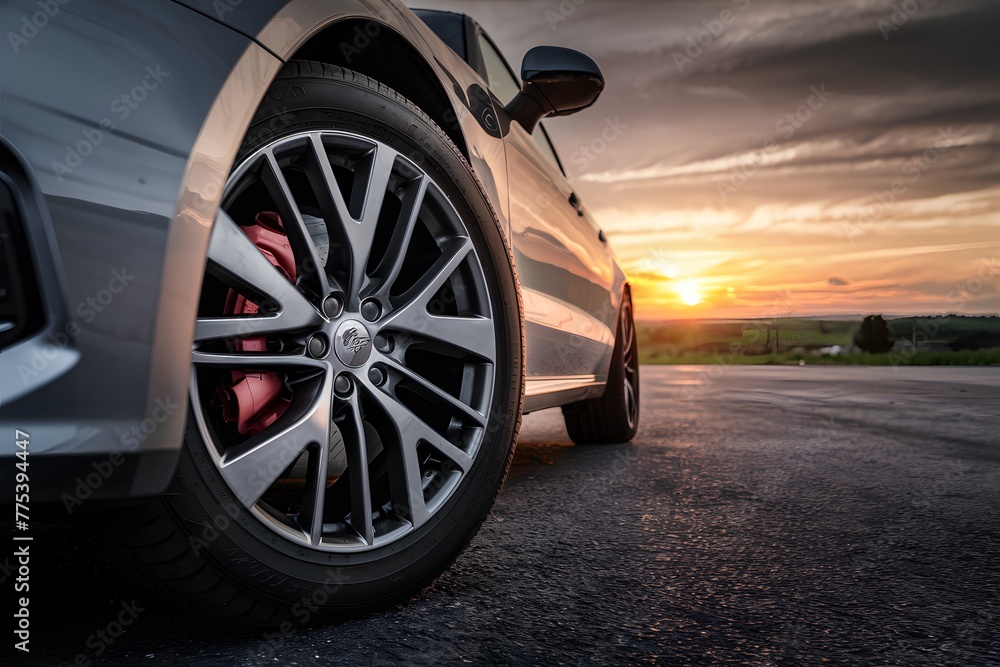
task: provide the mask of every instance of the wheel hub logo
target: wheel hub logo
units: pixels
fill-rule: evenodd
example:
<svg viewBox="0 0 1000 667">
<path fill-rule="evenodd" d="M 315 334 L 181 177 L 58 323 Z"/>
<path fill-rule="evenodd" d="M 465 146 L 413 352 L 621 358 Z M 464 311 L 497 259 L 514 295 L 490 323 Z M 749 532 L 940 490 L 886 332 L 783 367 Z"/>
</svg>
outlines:
<svg viewBox="0 0 1000 667">
<path fill-rule="evenodd" d="M 343 334 L 342 340 L 345 350 L 349 351 L 356 354 L 365 348 L 370 342 L 370 338 L 368 337 L 359 335 L 356 328 L 352 328 Z"/>
<path fill-rule="evenodd" d="M 365 326 L 360 322 L 351 320 L 343 323 L 339 328 L 336 337 L 336 352 L 341 362 L 350 367 L 356 368 L 361 366 L 367 362 L 371 353 L 371 337 Z"/>
</svg>

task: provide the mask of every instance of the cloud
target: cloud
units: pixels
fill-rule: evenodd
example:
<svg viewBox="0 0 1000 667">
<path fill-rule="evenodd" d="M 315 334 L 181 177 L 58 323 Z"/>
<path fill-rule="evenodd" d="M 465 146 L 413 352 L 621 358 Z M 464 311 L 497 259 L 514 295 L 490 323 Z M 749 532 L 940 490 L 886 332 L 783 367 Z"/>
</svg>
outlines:
<svg viewBox="0 0 1000 667">
<path fill-rule="evenodd" d="M 587 112 L 545 122 L 573 182 L 627 268 L 725 282 L 739 294 L 756 293 L 765 301 L 785 288 L 799 293 L 798 310 L 856 312 L 883 309 L 934 312 L 949 307 L 947 294 L 978 272 L 984 259 L 1000 251 L 1000 91 L 995 64 L 1000 61 L 1000 4 L 993 0 L 920 0 L 918 9 L 885 40 L 878 21 L 891 19 L 900 0 L 751 0 L 597 0 L 561 4 L 555 0 L 407 0 L 415 4 L 466 12 L 479 19 L 516 68 L 528 48 L 545 43 L 585 50 L 601 64 L 609 84 L 605 95 Z M 701 52 L 681 72 L 673 56 L 727 10 L 746 6 L 721 34 L 706 39 Z M 629 129 L 592 159 L 578 159 L 601 135 L 608 119 L 620 119 Z M 1000 291 L 995 280 L 967 305 L 970 312 L 1000 310 Z M 834 92 L 828 103 L 794 120 L 815 87 Z M 565 20 L 551 25 L 545 13 L 573 5 Z M 850 239 L 844 227 L 858 224 L 862 212 L 878 209 Z M 941 130 L 952 127 L 957 134 L 934 154 Z M 737 188 L 723 196 L 719 185 L 737 183 Z M 704 261 L 702 252 L 716 253 L 718 261 Z"/>
</svg>

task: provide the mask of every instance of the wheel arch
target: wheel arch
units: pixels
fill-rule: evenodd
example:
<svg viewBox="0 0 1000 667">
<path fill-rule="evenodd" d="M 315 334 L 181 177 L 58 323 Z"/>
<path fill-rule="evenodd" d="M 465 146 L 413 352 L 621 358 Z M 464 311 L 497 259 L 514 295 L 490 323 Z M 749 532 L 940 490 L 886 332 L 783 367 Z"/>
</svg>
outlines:
<svg viewBox="0 0 1000 667">
<path fill-rule="evenodd" d="M 309 37 L 288 59 L 316 61 L 352 70 L 376 80 L 406 97 L 437 123 L 464 155 L 469 160 L 468 145 L 455 111 L 440 78 L 436 75 L 423 54 L 392 27 L 369 18 L 345 18 L 323 27 Z M 397 67 L 393 63 L 406 63 L 406 68 Z"/>
</svg>

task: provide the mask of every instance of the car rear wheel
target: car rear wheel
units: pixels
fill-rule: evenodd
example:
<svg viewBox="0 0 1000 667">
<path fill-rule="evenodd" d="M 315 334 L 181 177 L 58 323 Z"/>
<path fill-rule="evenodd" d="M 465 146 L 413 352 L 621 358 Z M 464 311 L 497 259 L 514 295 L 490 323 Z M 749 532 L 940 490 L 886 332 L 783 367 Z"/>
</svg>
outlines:
<svg viewBox="0 0 1000 667">
<path fill-rule="evenodd" d="M 293 62 L 282 72 L 257 115 L 236 161 L 212 235 L 194 343 L 189 426 L 177 480 L 167 498 L 135 511 L 123 544 L 162 590 L 206 611 L 253 624 L 310 623 L 380 607 L 412 595 L 449 565 L 483 522 L 503 482 L 513 451 L 523 400 L 523 337 L 519 295 L 513 263 L 496 218 L 472 170 L 441 129 L 406 99 L 362 75 L 319 63 Z"/>
<path fill-rule="evenodd" d="M 637 433 L 639 420 L 639 368 L 638 345 L 630 293 L 626 292 L 619 319 L 617 339 L 605 392 L 602 397 L 564 407 L 565 424 L 570 438 L 577 444 L 615 444 L 631 441 Z"/>
</svg>

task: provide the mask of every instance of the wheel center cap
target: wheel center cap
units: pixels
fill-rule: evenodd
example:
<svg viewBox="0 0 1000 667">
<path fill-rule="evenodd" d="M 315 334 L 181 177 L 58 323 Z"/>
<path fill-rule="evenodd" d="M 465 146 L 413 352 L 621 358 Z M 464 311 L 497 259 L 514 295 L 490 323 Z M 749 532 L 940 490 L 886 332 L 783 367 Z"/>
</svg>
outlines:
<svg viewBox="0 0 1000 667">
<path fill-rule="evenodd" d="M 357 368 L 364 365 L 370 357 L 372 349 L 372 340 L 367 328 L 364 324 L 356 320 L 346 320 L 338 327 L 334 343 L 336 355 L 343 364 L 351 368 Z"/>
</svg>

